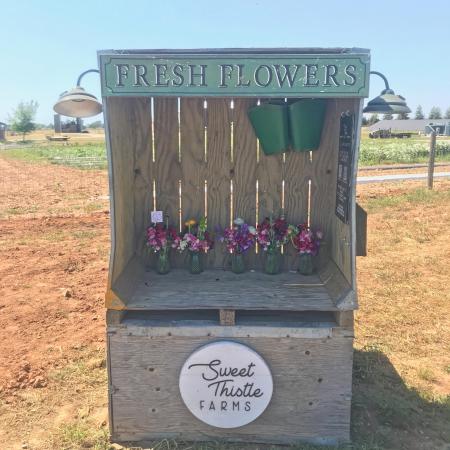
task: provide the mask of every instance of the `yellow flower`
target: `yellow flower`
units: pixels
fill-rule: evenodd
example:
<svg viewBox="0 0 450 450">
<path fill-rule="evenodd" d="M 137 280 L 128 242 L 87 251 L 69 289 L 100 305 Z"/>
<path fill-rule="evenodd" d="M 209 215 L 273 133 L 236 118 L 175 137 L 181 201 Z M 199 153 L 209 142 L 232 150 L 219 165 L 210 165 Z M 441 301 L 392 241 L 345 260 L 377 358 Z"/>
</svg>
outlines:
<svg viewBox="0 0 450 450">
<path fill-rule="evenodd" d="M 197 224 L 195 223 L 197 223 L 195 219 L 191 219 L 185 222 L 185 226 L 193 226 Z"/>
</svg>

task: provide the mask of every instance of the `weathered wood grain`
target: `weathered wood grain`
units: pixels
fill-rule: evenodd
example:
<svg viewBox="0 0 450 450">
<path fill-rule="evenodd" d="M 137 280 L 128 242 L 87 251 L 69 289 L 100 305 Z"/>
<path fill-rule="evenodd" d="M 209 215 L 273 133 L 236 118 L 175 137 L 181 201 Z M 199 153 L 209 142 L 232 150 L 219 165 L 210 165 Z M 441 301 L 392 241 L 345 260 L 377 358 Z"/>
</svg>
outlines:
<svg viewBox="0 0 450 450">
<path fill-rule="evenodd" d="M 351 272 L 350 225 L 342 222 L 335 215 L 336 186 L 338 161 L 340 117 L 342 112 L 347 111 L 356 112 L 355 108 L 359 104 L 359 100 L 349 99 L 328 99 L 327 109 L 320 147 L 312 153 L 311 201 L 311 226 L 315 229 L 323 230 L 326 243 L 321 250 L 322 254 L 320 260 L 325 262 L 331 257 L 351 284 L 352 279 Z"/>
<path fill-rule="evenodd" d="M 264 218 L 269 216 L 278 217 L 282 211 L 282 191 L 283 157 L 281 154 L 277 155 L 265 155 L 261 147 L 260 146 L 259 159 L 256 173 L 258 181 L 259 215 L 259 222 L 261 222 Z"/>
<path fill-rule="evenodd" d="M 233 310 L 225 309 L 221 309 L 220 312 L 220 324 L 224 326 L 230 326 L 235 325 L 235 311 Z"/>
<path fill-rule="evenodd" d="M 178 98 L 169 98 L 161 97 L 154 99 L 154 128 L 155 150 L 155 174 L 156 210 L 162 210 L 169 218 L 169 223 L 173 225 L 178 230 L 180 229 L 179 206 L 179 183 L 182 177 L 181 162 L 179 156 L 179 135 L 178 112 Z M 171 263 L 172 267 L 183 267 L 183 259 L 177 252 L 171 251 Z"/>
<path fill-rule="evenodd" d="M 151 186 L 152 174 L 151 155 L 152 147 L 150 99 L 144 98 L 135 99 L 129 98 L 112 98 L 107 100 L 107 116 L 109 140 L 109 154 L 111 171 L 110 176 L 113 231 L 112 236 L 112 250 L 113 256 L 109 282 L 113 285 L 135 252 L 141 256 L 145 247 L 145 232 L 146 220 L 151 207 Z"/>
<path fill-rule="evenodd" d="M 162 276 L 152 272 L 146 272 L 137 268 L 136 264 L 130 263 L 118 284 L 117 292 L 126 302 L 127 310 L 226 309 L 320 311 L 333 311 L 338 309 L 335 305 L 326 287 L 317 275 L 305 276 L 295 273 L 282 273 L 276 276 L 269 275 L 259 272 L 248 272 L 243 276 L 227 271 L 210 269 L 198 275 L 193 276 L 185 270 L 177 269 L 172 270 L 169 274 Z"/>
<path fill-rule="evenodd" d="M 154 99 L 154 113 L 155 163 L 156 199 L 156 208 L 169 215 L 170 221 L 179 230 L 179 182 L 182 176 L 178 145 L 178 104 L 176 98 L 166 98 L 162 97 Z"/>
<path fill-rule="evenodd" d="M 171 437 L 186 440 L 226 440 L 275 443 L 294 443 L 302 441 L 329 443 L 348 441 L 349 437 L 352 355 L 352 339 L 345 337 L 307 339 L 287 337 L 281 338 L 239 338 L 238 342 L 249 345 L 262 356 L 271 368 L 274 380 L 274 393 L 267 410 L 257 419 L 244 427 L 231 430 L 213 428 L 197 420 L 186 408 L 179 393 L 178 376 L 181 368 L 187 357 L 198 347 L 218 338 L 203 336 L 203 326 L 198 326 L 199 336 L 160 336 L 145 332 L 145 327 L 130 326 L 116 330 L 108 336 L 112 400 L 112 429 L 113 439 L 125 441 L 130 440 L 135 441 Z M 225 332 L 235 327 L 221 327 Z"/>
<path fill-rule="evenodd" d="M 180 123 L 181 145 L 182 185 L 182 222 L 193 218 L 197 220 L 205 215 L 204 188 L 204 183 L 206 179 L 205 154 L 205 145 L 204 141 L 205 131 L 205 119 L 204 100 L 201 98 L 180 98 Z"/>
<path fill-rule="evenodd" d="M 234 126 L 233 130 L 234 146 L 234 156 L 232 173 L 233 185 L 234 218 L 238 217 L 242 218 L 249 224 L 256 226 L 257 222 L 256 213 L 256 177 L 257 155 L 257 140 L 247 114 L 248 109 L 256 104 L 256 100 L 252 99 L 236 98 L 234 102 L 233 122 Z M 248 269 L 255 269 L 255 248 L 249 250 L 245 258 Z"/>
<path fill-rule="evenodd" d="M 231 168 L 231 116 L 230 99 L 208 99 L 207 114 L 207 160 L 206 164 L 208 185 L 207 196 L 207 212 L 208 226 L 210 230 L 222 229 L 230 224 L 230 182 L 231 178 L 230 174 Z M 208 255 L 208 264 L 209 268 L 223 268 L 227 259 L 227 255 L 222 246 L 217 243 L 217 248 Z"/>
<path fill-rule="evenodd" d="M 289 152 L 285 154 L 285 160 L 283 166 L 284 194 L 284 213 L 289 223 L 296 225 L 308 222 L 309 192 L 309 182 L 311 174 L 310 152 Z M 297 270 L 298 262 L 298 254 L 292 245 L 286 245 L 284 249 L 285 266 L 286 270 Z"/>
</svg>

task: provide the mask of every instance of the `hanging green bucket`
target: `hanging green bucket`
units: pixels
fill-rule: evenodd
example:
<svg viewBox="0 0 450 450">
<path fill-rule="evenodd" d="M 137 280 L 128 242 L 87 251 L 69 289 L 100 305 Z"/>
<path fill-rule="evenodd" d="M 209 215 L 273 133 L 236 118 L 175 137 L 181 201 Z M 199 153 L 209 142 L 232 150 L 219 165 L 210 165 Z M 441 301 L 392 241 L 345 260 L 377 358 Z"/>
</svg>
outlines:
<svg viewBox="0 0 450 450">
<path fill-rule="evenodd" d="M 322 130 L 324 122 L 327 102 L 325 99 L 302 99 L 289 105 L 289 126 L 292 149 L 295 151 L 309 151 L 317 149 L 320 145 Z"/>
<path fill-rule="evenodd" d="M 281 153 L 288 150 L 289 144 L 288 119 L 288 110 L 287 105 L 283 102 L 269 102 L 253 107 L 248 110 L 248 115 L 256 135 L 265 154 L 269 155 Z"/>
</svg>

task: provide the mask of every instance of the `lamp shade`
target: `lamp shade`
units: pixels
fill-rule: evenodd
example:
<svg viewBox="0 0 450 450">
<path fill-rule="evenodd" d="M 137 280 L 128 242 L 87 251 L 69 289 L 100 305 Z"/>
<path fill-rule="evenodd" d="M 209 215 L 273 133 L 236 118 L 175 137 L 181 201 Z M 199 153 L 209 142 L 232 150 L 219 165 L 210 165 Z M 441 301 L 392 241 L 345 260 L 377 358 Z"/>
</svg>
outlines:
<svg viewBox="0 0 450 450">
<path fill-rule="evenodd" d="M 95 96 L 87 92 L 82 87 L 78 86 L 61 94 L 59 99 L 54 106 L 54 111 L 59 114 L 66 116 L 80 118 L 94 116 L 102 112 L 102 105 Z"/>
<path fill-rule="evenodd" d="M 384 89 L 380 95 L 368 102 L 367 106 L 363 110 L 364 113 L 389 113 L 393 114 L 410 113 L 411 111 L 407 105 L 404 97 L 395 94 L 394 90 L 388 89 Z"/>
</svg>

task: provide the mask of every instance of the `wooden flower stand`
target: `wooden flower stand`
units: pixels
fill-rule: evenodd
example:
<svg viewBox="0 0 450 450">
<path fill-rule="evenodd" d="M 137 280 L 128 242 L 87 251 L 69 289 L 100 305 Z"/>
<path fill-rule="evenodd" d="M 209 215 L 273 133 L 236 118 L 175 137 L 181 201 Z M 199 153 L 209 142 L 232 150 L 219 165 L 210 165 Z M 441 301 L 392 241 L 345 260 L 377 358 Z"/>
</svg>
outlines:
<svg viewBox="0 0 450 450">
<path fill-rule="evenodd" d="M 284 443 L 304 441 L 330 444 L 349 440 L 352 366 L 353 312 L 357 307 L 355 265 L 355 179 L 363 97 L 368 93 L 369 51 L 357 49 L 307 49 L 235 50 L 111 51 L 99 53 L 110 175 L 112 245 L 108 286 L 106 297 L 110 420 L 112 438 L 119 441 L 139 441 L 166 438 Z M 229 257 L 219 245 L 206 256 L 206 270 L 198 276 L 187 273 L 182 256 L 172 254 L 172 272 L 159 276 L 152 268 L 152 258 L 145 244 L 145 232 L 152 210 L 162 210 L 178 228 L 188 219 L 207 216 L 209 229 L 227 226 L 235 216 L 255 225 L 268 215 L 284 212 L 290 224 L 309 221 L 314 228 L 323 230 L 326 244 L 322 247 L 314 276 L 303 276 L 297 273 L 298 257 L 288 245 L 284 249 L 282 274 L 268 276 L 261 271 L 264 256 L 256 248 L 248 257 L 249 271 L 238 276 L 229 270 Z M 243 344 L 257 353 L 270 369 L 274 386 L 266 409 L 252 422 L 236 427 L 213 426 L 193 415 L 180 394 L 180 371 L 191 354 L 206 344 L 219 341 Z M 326 115 L 319 148 L 312 152 L 291 152 L 268 156 L 262 152 L 246 112 L 260 100 L 275 98 L 327 98 Z M 244 403 L 233 404 L 234 397 L 224 405 L 217 395 L 219 407 L 200 411 L 228 425 L 238 412 L 245 419 Z"/>
</svg>

